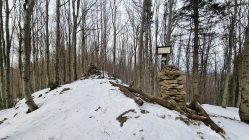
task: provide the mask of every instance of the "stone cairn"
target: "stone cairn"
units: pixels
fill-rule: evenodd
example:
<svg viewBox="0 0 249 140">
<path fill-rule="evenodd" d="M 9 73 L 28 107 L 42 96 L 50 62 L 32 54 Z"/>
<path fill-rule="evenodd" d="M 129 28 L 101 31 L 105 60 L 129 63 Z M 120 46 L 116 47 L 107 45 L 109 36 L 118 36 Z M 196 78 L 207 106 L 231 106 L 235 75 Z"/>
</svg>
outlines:
<svg viewBox="0 0 249 140">
<path fill-rule="evenodd" d="M 183 73 L 177 67 L 172 65 L 167 65 L 169 66 L 166 66 L 161 70 L 159 74 L 160 82 L 160 94 L 163 99 L 169 100 L 173 100 L 178 104 L 185 107 L 186 101 L 185 102 L 186 94 L 184 87 L 183 77 Z"/>
<path fill-rule="evenodd" d="M 87 75 L 90 75 L 88 76 L 93 75 L 100 75 L 101 73 L 96 66 L 92 63 L 90 63 L 90 65 L 87 71 Z"/>
<path fill-rule="evenodd" d="M 81 80 L 87 79 L 91 77 L 93 78 L 94 76 L 96 78 L 95 76 L 99 76 L 97 78 L 101 78 L 100 77 L 101 75 L 101 71 L 99 71 L 97 67 L 92 63 L 90 63 L 89 67 L 86 73 L 81 76 Z"/>
</svg>

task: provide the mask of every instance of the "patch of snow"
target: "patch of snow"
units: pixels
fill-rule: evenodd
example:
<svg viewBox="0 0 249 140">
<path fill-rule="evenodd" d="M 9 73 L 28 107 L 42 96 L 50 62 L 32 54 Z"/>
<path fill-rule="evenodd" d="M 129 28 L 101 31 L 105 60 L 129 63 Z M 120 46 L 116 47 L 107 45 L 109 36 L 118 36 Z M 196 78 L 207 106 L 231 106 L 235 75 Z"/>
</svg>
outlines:
<svg viewBox="0 0 249 140">
<path fill-rule="evenodd" d="M 52 91 L 45 89 L 37 92 L 32 95 L 40 108 L 32 113 L 26 114 L 27 108 L 24 100 L 19 101 L 15 108 L 0 111 L 0 121 L 7 119 L 0 126 L 0 139 L 7 138 L 7 140 L 71 140 L 69 139 L 78 140 L 86 139 L 97 140 L 124 140 L 128 139 L 135 140 L 141 139 L 148 140 L 154 139 L 161 140 L 169 139 L 170 140 L 198 140 L 202 139 L 211 140 L 224 140 L 221 136 L 213 131 L 202 123 L 200 125 L 194 124 L 187 125 L 182 121 L 178 119 L 179 115 L 176 111 L 172 111 L 155 104 L 146 103 L 140 107 L 131 99 L 124 96 L 118 89 L 110 84 L 108 79 L 87 79 L 83 80 L 79 80 L 70 84 L 63 85 L 60 87 Z M 227 136 L 232 140 L 243 139 L 246 134 L 245 131 L 249 132 L 249 126 L 237 120 L 233 120 L 223 119 L 222 117 L 214 118 L 214 120 L 223 127 L 227 133 Z M 207 112 L 219 115 L 231 112 L 232 116 L 236 116 L 236 111 L 227 109 L 221 114 L 217 114 L 221 111 L 214 112 L 219 109 L 219 107 L 208 105 L 204 105 L 205 109 L 211 109 Z M 127 119 L 124 123 L 122 127 L 117 119 L 121 114 L 131 109 L 135 110 L 135 112 L 130 112 L 124 115 Z"/>
<path fill-rule="evenodd" d="M 230 107 L 228 107 L 224 108 L 220 106 L 216 106 L 207 104 L 203 104 L 202 106 L 207 112 L 209 114 L 217 116 L 221 116 L 237 120 L 240 120 L 239 113 L 237 112 L 239 112 L 238 108 Z"/>
<path fill-rule="evenodd" d="M 239 111 L 238 108 L 231 107 L 223 108 L 219 106 L 204 104 L 203 107 L 211 117 L 214 121 L 216 123 L 223 128 L 226 133 L 226 134 L 230 140 L 248 140 L 249 138 L 249 125 L 248 125 L 245 123 L 240 121 L 240 119 L 238 111 Z"/>
</svg>

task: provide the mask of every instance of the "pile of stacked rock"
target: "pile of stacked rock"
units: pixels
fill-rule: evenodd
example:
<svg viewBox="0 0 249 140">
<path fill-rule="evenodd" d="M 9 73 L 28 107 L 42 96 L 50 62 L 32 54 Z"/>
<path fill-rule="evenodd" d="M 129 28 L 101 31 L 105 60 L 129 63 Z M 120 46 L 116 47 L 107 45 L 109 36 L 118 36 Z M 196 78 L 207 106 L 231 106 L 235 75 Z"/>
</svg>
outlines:
<svg viewBox="0 0 249 140">
<path fill-rule="evenodd" d="M 101 78 L 101 71 L 99 70 L 98 69 L 93 63 L 90 63 L 89 68 L 88 67 L 87 73 L 86 73 L 81 76 L 81 80 L 87 79 L 91 77 L 94 78 Z"/>
<path fill-rule="evenodd" d="M 169 99 L 173 100 L 180 105 L 185 105 L 186 103 L 185 99 L 186 97 L 186 93 L 184 87 L 183 77 L 183 73 L 177 67 L 172 65 L 168 65 L 168 66 L 163 67 L 159 74 L 160 82 L 160 95 L 161 95 L 163 99 Z"/>
</svg>

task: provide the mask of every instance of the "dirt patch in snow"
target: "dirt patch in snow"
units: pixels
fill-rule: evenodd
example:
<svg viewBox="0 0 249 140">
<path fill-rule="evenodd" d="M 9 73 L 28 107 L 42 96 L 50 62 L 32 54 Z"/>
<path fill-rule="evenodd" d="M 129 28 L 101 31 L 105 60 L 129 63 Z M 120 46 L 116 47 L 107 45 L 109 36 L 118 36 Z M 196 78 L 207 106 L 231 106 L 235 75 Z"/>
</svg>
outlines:
<svg viewBox="0 0 249 140">
<path fill-rule="evenodd" d="M 120 123 L 121 128 L 123 125 L 129 118 L 128 116 L 124 116 L 127 114 L 131 112 L 135 113 L 137 112 L 133 109 L 129 109 L 131 110 L 128 110 L 124 112 L 117 117 L 117 119 Z"/>
<path fill-rule="evenodd" d="M 5 120 L 6 122 L 7 118 L 4 118 L 4 119 L 0 121 L 0 124 L 4 123 Z"/>
</svg>

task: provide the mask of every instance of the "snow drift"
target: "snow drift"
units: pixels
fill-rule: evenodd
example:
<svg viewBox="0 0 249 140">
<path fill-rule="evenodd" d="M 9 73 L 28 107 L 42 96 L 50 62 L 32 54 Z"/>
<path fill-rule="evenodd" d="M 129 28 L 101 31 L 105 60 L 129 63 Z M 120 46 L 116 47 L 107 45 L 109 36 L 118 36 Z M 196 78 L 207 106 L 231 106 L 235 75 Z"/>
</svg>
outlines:
<svg viewBox="0 0 249 140">
<path fill-rule="evenodd" d="M 0 140 L 83 140 L 124 140 L 128 139 L 135 140 L 150 140 L 154 139 L 161 140 L 198 140 L 202 139 L 211 140 L 222 140 L 223 138 L 201 122 L 184 122 L 182 118 L 179 113 L 167 109 L 158 105 L 146 103 L 140 108 L 132 99 L 126 97 L 115 87 L 111 86 L 108 78 L 102 79 L 90 78 L 83 80 L 79 80 L 70 84 L 63 85 L 55 90 L 44 89 L 33 94 L 34 99 L 40 108 L 32 113 L 26 114 L 27 108 L 24 100 L 19 101 L 15 108 L 0 111 Z M 211 115 L 213 120 L 223 128 L 226 132 L 226 139 L 235 140 L 249 140 L 249 127 L 247 124 L 240 122 L 238 114 L 238 109 L 234 108 L 230 108 L 224 109 L 218 106 L 202 105 Z M 117 119 L 121 115 L 122 119 Z M 123 113 L 127 111 L 129 113 Z"/>
</svg>

